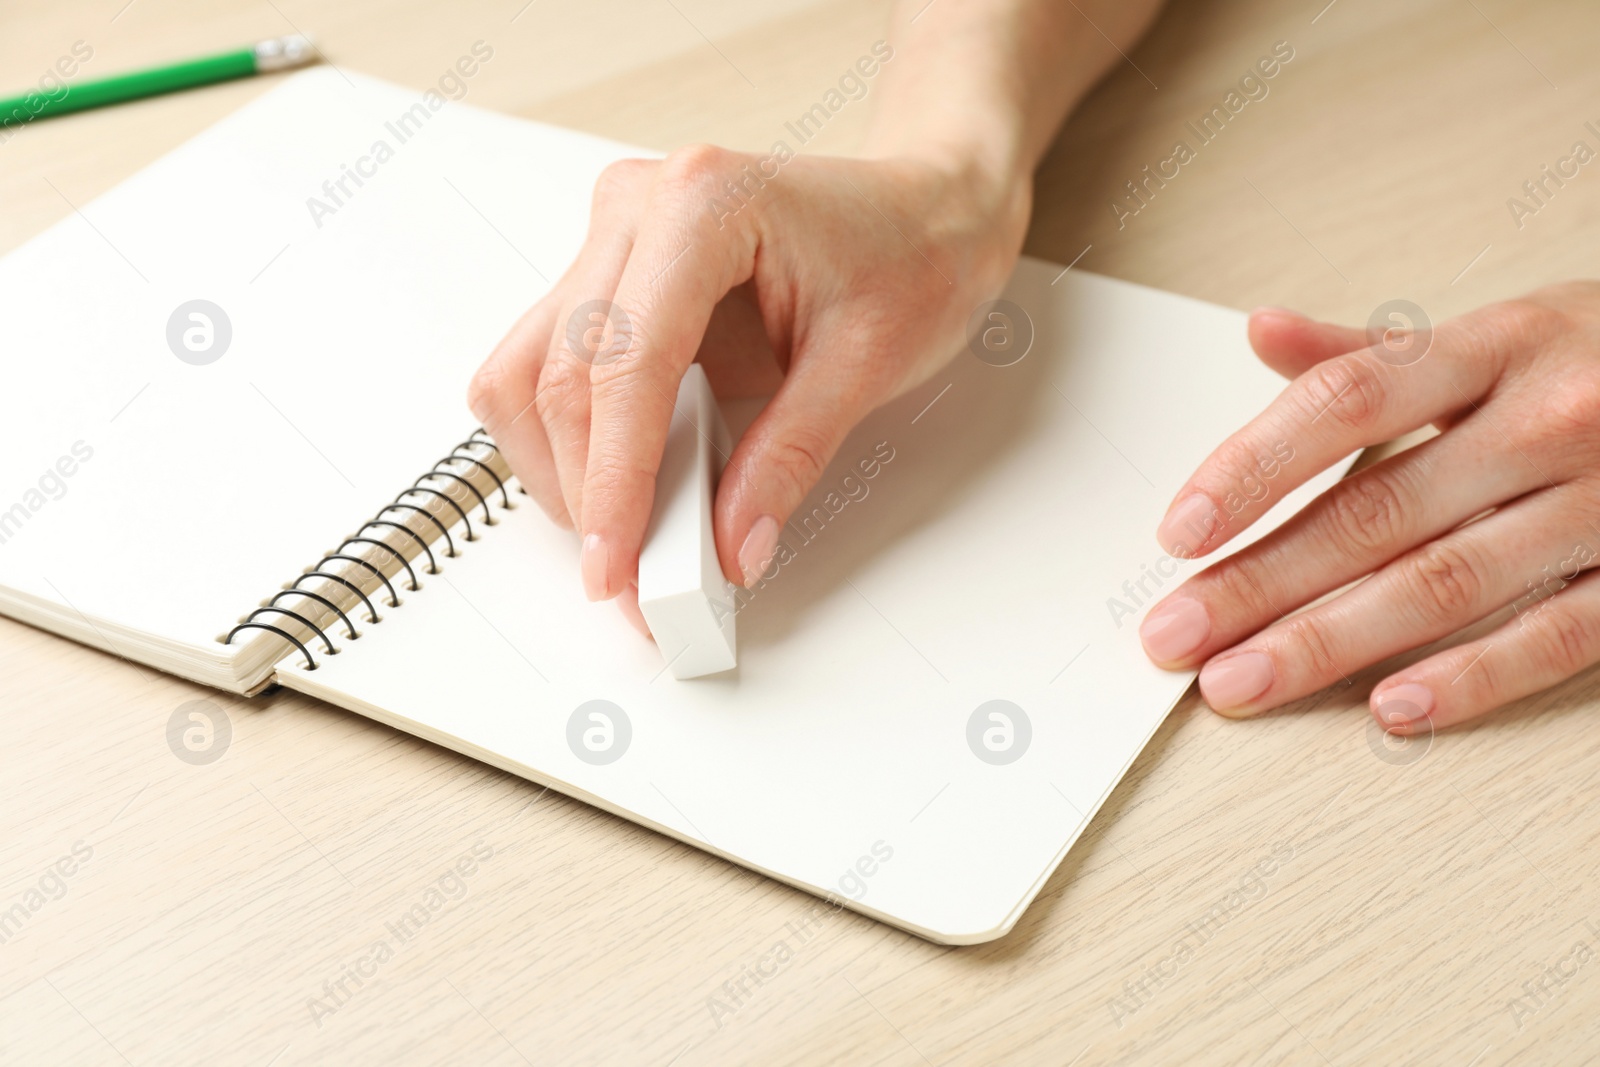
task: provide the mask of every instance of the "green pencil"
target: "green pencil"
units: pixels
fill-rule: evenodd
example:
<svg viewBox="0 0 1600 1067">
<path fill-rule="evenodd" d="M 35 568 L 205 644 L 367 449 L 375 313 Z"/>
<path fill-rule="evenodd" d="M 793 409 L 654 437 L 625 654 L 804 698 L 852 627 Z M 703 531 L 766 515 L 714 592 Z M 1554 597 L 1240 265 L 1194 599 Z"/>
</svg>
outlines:
<svg viewBox="0 0 1600 1067">
<path fill-rule="evenodd" d="M 305 36 L 294 35 L 273 39 L 225 53 L 75 84 L 63 83 L 49 92 L 41 89 L 10 98 L 0 98 L 0 130 L 13 129 L 34 120 L 304 65 L 313 61 L 318 53 Z"/>
</svg>

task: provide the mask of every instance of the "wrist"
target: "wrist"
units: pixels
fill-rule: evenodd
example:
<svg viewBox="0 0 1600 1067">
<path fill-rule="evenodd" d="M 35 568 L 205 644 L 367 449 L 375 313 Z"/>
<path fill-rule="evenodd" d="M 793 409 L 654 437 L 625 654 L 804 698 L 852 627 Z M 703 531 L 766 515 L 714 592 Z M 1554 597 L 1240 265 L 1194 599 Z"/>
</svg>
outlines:
<svg viewBox="0 0 1600 1067">
<path fill-rule="evenodd" d="M 1033 188 L 1031 171 L 1004 163 L 998 154 L 964 148 L 924 144 L 911 151 L 886 157 L 932 176 L 936 194 L 930 211 L 935 214 L 934 228 L 965 236 L 967 242 L 989 249 L 994 256 L 1009 263 L 1020 252 L 1031 215 Z"/>
<path fill-rule="evenodd" d="M 1023 158 L 1020 131 L 1008 130 L 1004 122 L 994 121 L 992 112 L 987 121 L 971 121 L 964 133 L 948 114 L 937 116 L 932 126 L 920 117 L 910 122 L 901 122 L 885 112 L 877 114 L 860 153 L 867 159 L 900 159 L 929 166 L 961 183 L 981 200 L 995 204 L 1011 201 L 1021 189 L 1030 189 L 1033 161 Z"/>
<path fill-rule="evenodd" d="M 1031 212 L 1033 192 L 1032 172 L 1014 165 L 996 152 L 969 147 L 925 142 L 898 149 L 888 141 L 874 146 L 867 157 L 881 162 L 900 164 L 932 177 L 937 190 L 938 209 L 951 229 L 977 231 L 1020 249 Z"/>
<path fill-rule="evenodd" d="M 953 206 L 973 222 L 1020 250 L 1032 204 L 1034 159 L 1028 155 L 1020 115 L 1014 110 L 988 105 L 971 97 L 953 109 L 946 107 L 935 112 L 921 105 L 909 109 L 892 100 L 874 114 L 861 153 L 866 159 L 903 161 L 939 175 L 955 202 Z"/>
</svg>

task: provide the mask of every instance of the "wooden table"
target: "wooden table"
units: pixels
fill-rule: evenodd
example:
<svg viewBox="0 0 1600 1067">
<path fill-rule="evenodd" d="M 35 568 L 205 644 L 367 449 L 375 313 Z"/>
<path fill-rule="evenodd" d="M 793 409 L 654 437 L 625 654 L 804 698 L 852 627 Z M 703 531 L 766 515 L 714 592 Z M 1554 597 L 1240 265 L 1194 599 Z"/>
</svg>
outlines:
<svg viewBox="0 0 1600 1067">
<path fill-rule="evenodd" d="M 811 898 L 579 804 L 335 709 L 292 696 L 237 701 L 0 620 L 0 720 L 7 724 L 0 831 L 0 909 L 42 887 L 44 902 L 0 942 L 0 1060 L 9 1063 L 933 1064 L 1078 1063 L 1501 1064 L 1593 1061 L 1600 1036 L 1600 735 L 1595 673 L 1398 754 L 1376 745 L 1363 705 L 1376 671 L 1259 722 L 1228 723 L 1186 698 L 1011 936 L 980 948 L 942 949 L 846 912 L 826 923 L 781 966 L 754 970 Z M 1587 168 L 1518 228 L 1505 201 L 1600 122 L 1600 8 L 1583 0 L 1346 0 L 1279 3 L 1194 0 L 1176 5 L 1070 122 L 1042 171 L 1030 253 L 1241 308 L 1273 302 L 1360 324 L 1381 301 L 1406 296 L 1438 318 L 1592 268 L 1600 220 L 1600 170 Z M 883 0 L 786 0 L 756 12 L 734 0 L 535 2 L 69 0 L 6 7 L 0 86 L 26 86 L 81 40 L 94 50 L 83 71 L 102 73 L 304 28 L 342 65 L 422 88 L 480 38 L 496 53 L 470 87 L 469 102 L 664 149 L 696 139 L 761 149 L 883 32 Z M 0 147 L 0 250 L 13 247 L 266 88 L 259 80 L 35 125 Z M 1111 203 L 1279 40 L 1295 59 L 1121 229 Z M 164 734 L 174 708 L 200 698 L 222 706 L 233 728 L 225 758 L 200 767 L 173 758 Z M 851 151 L 866 111 L 855 107 L 828 126 L 818 151 Z M 429 920 L 401 939 L 398 922 L 416 908 Z"/>
</svg>

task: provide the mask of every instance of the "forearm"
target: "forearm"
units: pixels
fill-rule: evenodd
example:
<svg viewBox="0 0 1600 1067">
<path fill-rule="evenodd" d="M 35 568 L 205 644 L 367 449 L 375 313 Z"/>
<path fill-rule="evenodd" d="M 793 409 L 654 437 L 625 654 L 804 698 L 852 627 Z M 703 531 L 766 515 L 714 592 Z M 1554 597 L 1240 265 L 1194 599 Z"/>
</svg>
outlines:
<svg viewBox="0 0 1600 1067">
<path fill-rule="evenodd" d="M 1160 7 L 1160 0 L 931 0 L 900 0 L 892 14 L 891 31 L 895 60 L 885 66 L 865 149 L 874 158 L 909 157 L 927 160 L 959 170 L 975 170 L 995 188 L 1025 185 L 1070 110 L 1142 34 Z"/>
</svg>

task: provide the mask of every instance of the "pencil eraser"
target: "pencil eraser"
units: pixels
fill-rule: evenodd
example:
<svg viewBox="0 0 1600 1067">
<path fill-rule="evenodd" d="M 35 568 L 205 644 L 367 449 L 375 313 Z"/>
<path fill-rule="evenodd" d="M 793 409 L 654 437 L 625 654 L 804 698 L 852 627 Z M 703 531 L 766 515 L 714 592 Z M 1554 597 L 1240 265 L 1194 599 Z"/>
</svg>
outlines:
<svg viewBox="0 0 1600 1067">
<path fill-rule="evenodd" d="M 724 578 L 714 543 L 712 513 L 717 481 L 731 446 L 731 437 L 702 368 L 694 363 L 681 381 L 657 479 L 653 509 L 640 557 L 638 584 L 639 607 L 675 679 L 687 679 L 725 671 L 736 666 L 735 603 L 732 584 Z"/>
</svg>

